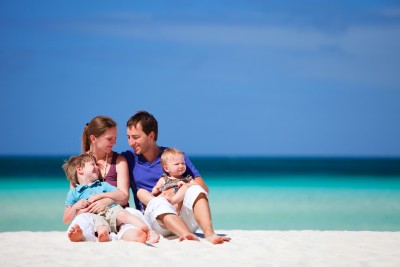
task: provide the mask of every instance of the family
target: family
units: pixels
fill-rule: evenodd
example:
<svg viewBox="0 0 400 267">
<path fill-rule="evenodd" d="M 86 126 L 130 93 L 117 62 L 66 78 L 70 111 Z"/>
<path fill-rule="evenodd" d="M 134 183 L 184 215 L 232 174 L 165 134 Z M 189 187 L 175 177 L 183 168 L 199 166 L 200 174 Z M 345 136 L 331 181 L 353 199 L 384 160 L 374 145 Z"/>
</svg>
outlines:
<svg viewBox="0 0 400 267">
<path fill-rule="evenodd" d="M 180 241 L 187 240 L 200 240 L 194 233 L 200 227 L 203 232 L 205 239 L 213 244 L 220 244 L 230 241 L 230 237 L 217 235 L 213 228 L 208 197 L 208 188 L 198 171 L 186 155 L 178 149 L 165 147 L 157 145 L 158 129 L 158 123 L 153 115 L 145 111 L 139 111 L 128 120 L 126 126 L 128 142 L 130 149 L 120 154 L 112 150 L 117 138 L 117 123 L 112 119 L 105 116 L 97 116 L 85 125 L 82 137 L 82 155 L 73 156 L 62 165 L 66 175 L 70 182 L 70 189 L 65 202 L 64 223 L 69 224 L 68 237 L 71 241 L 95 241 L 104 242 L 113 239 L 152 244 L 158 243 L 160 236 L 176 235 Z M 131 188 L 134 197 L 135 208 L 129 206 L 129 192 Z"/>
</svg>

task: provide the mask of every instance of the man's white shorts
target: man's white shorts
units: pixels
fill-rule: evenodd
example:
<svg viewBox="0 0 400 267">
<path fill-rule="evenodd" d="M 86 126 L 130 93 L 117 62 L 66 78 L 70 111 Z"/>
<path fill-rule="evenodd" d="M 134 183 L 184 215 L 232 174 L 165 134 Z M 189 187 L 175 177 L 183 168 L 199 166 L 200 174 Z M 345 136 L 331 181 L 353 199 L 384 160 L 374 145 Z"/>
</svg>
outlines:
<svg viewBox="0 0 400 267">
<path fill-rule="evenodd" d="M 165 198 L 161 197 L 156 197 L 148 203 L 144 215 L 146 219 L 150 224 L 151 228 L 158 233 L 163 236 L 168 236 L 174 234 L 172 232 L 165 228 L 161 221 L 157 220 L 157 216 L 164 214 L 177 214 L 175 209 Z M 194 233 L 199 227 L 194 217 L 193 210 L 193 205 L 199 194 L 204 193 L 207 198 L 207 192 L 199 185 L 192 185 L 186 191 L 181 210 L 179 217 L 180 217 L 188 228 L 190 232 Z"/>
</svg>

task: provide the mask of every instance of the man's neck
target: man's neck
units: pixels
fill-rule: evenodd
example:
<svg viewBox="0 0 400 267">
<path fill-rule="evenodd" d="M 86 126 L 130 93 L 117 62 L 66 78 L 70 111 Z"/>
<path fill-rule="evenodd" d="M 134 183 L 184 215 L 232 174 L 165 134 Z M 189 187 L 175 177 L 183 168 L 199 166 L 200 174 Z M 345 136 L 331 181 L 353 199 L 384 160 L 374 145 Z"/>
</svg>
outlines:
<svg viewBox="0 0 400 267">
<path fill-rule="evenodd" d="M 142 155 L 147 161 L 151 163 L 152 162 L 158 157 L 161 151 L 161 147 L 160 147 L 156 144 L 153 145 L 147 152 L 142 154 Z"/>
</svg>

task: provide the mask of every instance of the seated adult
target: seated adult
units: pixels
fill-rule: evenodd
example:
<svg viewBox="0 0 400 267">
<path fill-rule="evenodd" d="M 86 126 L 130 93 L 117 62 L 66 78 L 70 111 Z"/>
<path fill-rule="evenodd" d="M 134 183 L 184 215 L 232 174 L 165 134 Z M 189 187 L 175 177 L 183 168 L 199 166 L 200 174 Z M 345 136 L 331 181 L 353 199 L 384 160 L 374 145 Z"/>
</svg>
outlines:
<svg viewBox="0 0 400 267">
<path fill-rule="evenodd" d="M 199 240 L 193 233 L 200 227 L 202 230 L 206 239 L 213 244 L 220 244 L 230 240 L 229 237 L 217 235 L 213 229 L 210 209 L 208 201 L 208 188 L 204 181 L 197 170 L 185 154 L 186 173 L 182 175 L 191 175 L 198 185 L 192 185 L 186 192 L 179 216 L 173 205 L 164 198 L 153 198 L 148 203 L 141 203 L 137 195 L 139 189 L 144 189 L 150 192 L 164 172 L 162 167 L 160 158 L 162 153 L 167 147 L 157 146 L 158 128 L 158 123 L 154 116 L 145 111 L 139 111 L 127 121 L 127 132 L 128 142 L 131 149 L 121 153 L 126 158 L 128 163 L 132 189 L 137 209 L 143 210 L 143 204 L 147 206 L 144 213 L 147 220 L 155 231 L 164 236 L 174 234 L 178 236 L 180 240 Z"/>
<path fill-rule="evenodd" d="M 128 166 L 125 158 L 111 149 L 116 144 L 117 132 L 117 124 L 112 118 L 105 116 L 96 116 L 88 123 L 84 127 L 82 135 L 82 152 L 93 154 L 96 159 L 96 163 L 99 168 L 101 180 L 119 188 L 125 195 L 125 199 L 119 200 L 104 198 L 100 199 L 92 203 L 85 209 L 86 213 L 82 213 L 76 216 L 70 225 L 68 232 L 68 236 L 71 241 L 97 241 L 94 231 L 94 225 L 92 217 L 90 213 L 98 213 L 106 209 L 112 204 L 118 204 L 124 207 L 129 212 L 137 216 L 147 224 L 142 213 L 136 209 L 132 208 L 128 208 L 129 192 L 130 183 L 129 181 Z M 116 239 L 122 239 L 128 241 L 135 241 L 140 233 L 137 228 L 132 225 L 123 225 L 119 230 Z M 153 243 L 157 236 L 152 236 Z M 77 186 L 71 183 L 70 188 Z"/>
</svg>

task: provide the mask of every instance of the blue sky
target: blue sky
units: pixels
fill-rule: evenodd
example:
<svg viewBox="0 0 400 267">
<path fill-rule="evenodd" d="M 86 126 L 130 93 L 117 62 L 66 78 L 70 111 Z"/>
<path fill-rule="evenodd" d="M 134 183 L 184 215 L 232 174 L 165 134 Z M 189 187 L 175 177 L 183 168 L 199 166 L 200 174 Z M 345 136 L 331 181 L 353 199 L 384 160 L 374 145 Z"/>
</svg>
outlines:
<svg viewBox="0 0 400 267">
<path fill-rule="evenodd" d="M 0 107 L 2 122 L 0 133 L 0 155 L 65 155 L 80 153 L 80 137 L 84 124 L 97 115 L 106 115 L 115 119 L 119 126 L 118 144 L 114 149 L 119 152 L 127 149 L 125 122 L 137 111 L 144 109 L 154 114 L 159 121 L 160 131 L 159 144 L 178 147 L 191 155 L 262 156 L 400 156 L 400 3 L 396 1 L 151 1 L 20 1 L 2 0 L 0 4 L 0 86 L 1 90 Z"/>
</svg>

